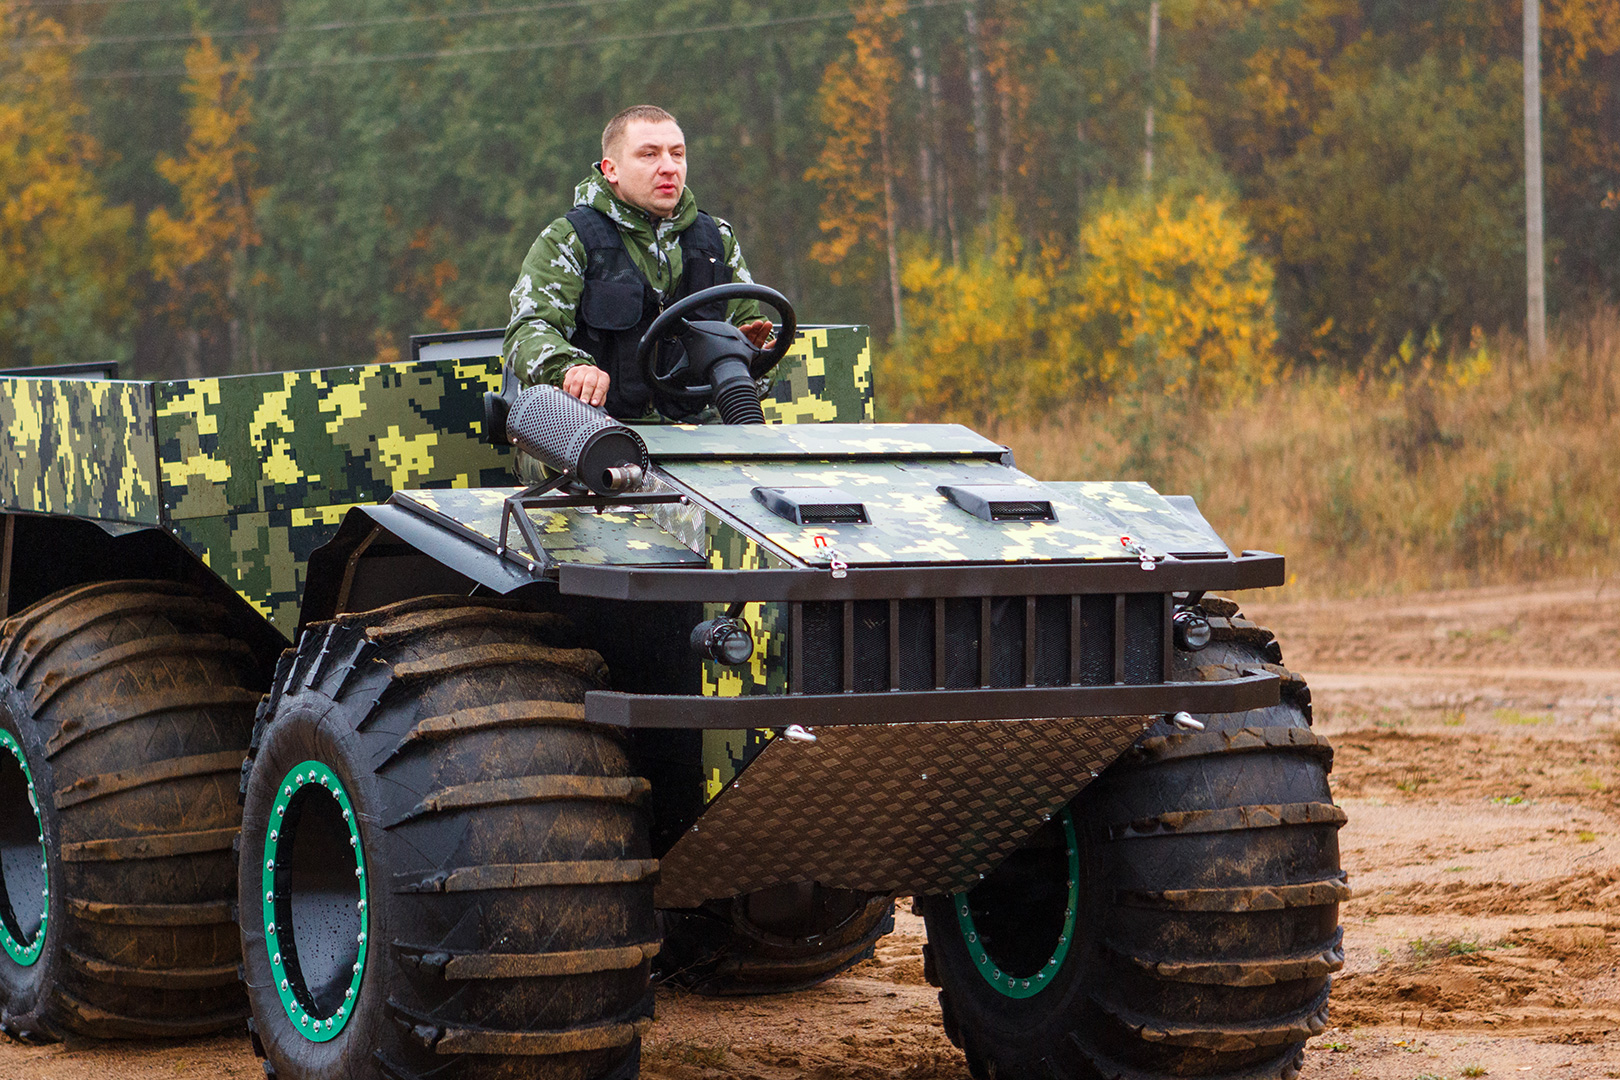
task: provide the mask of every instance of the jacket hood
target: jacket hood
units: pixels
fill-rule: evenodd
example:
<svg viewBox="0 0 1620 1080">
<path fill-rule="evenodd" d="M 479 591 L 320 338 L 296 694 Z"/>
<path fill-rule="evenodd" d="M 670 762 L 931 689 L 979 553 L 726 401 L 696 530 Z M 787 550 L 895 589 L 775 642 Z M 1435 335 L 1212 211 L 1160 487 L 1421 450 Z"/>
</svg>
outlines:
<svg viewBox="0 0 1620 1080">
<path fill-rule="evenodd" d="M 588 206 L 599 211 L 636 237 L 651 242 L 658 233 L 682 232 L 695 221 L 697 214 L 696 200 L 690 187 L 684 189 L 673 216 L 668 219 L 654 219 L 646 212 L 618 198 L 597 167 L 575 187 L 574 206 Z"/>
</svg>

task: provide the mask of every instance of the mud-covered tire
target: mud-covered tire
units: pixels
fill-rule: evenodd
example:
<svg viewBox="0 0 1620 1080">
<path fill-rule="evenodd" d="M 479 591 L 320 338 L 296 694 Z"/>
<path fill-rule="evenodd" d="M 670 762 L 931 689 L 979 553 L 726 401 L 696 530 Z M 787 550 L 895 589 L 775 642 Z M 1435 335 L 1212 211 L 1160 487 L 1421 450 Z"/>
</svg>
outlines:
<svg viewBox="0 0 1620 1080">
<path fill-rule="evenodd" d="M 893 902 L 890 897 L 813 885 L 788 885 L 706 905 L 702 909 L 661 912 L 665 944 L 657 966 L 660 979 L 699 993 L 717 996 L 783 993 L 818 985 L 873 955 L 876 941 L 894 930 Z"/>
<path fill-rule="evenodd" d="M 22 754 L 0 752 L 0 802 L 7 870 L 3 901 L 9 944 L 23 945 L 35 925 L 34 948 L 0 952 L 0 1015 L 6 1032 L 45 1040 L 72 1032 L 100 1037 L 189 1036 L 240 1024 L 247 1010 L 237 979 L 238 941 L 230 910 L 236 881 L 237 777 L 269 672 L 242 637 L 232 633 L 228 609 L 189 586 L 159 581 L 113 581 L 74 588 L 34 604 L 0 626 L 0 728 Z M 22 872 L 31 829 L 41 828 L 47 873 L 36 885 Z"/>
<path fill-rule="evenodd" d="M 1063 875 L 1064 833 L 1055 819 L 1024 854 L 1014 857 L 971 893 L 923 901 L 928 930 L 926 976 L 940 988 L 945 1027 L 977 1077 L 1137 1080 L 1160 1077 L 1291 1080 L 1302 1068 L 1304 1042 L 1325 1028 L 1331 975 L 1344 963 L 1336 906 L 1350 894 L 1339 866 L 1337 831 L 1345 819 L 1329 793 L 1330 747 L 1309 729 L 1309 693 L 1303 682 L 1280 666 L 1281 654 L 1269 633 L 1240 619 L 1228 602 L 1213 600 L 1215 641 L 1200 654 L 1177 654 L 1177 679 L 1218 679 L 1265 667 L 1285 675 L 1282 704 L 1246 713 L 1201 716 L 1203 732 L 1158 723 L 1072 803 L 1075 916 L 1063 925 L 1061 899 L 1049 917 L 1020 919 L 1004 900 L 1017 874 L 1034 874 L 1051 895 L 1053 868 Z M 1014 999 L 991 984 L 1032 971 L 999 971 L 995 957 L 1056 956 L 1031 935 L 1058 936 L 1065 924 L 1072 938 L 1060 964 L 1035 977 L 1038 991 Z M 966 904 L 983 939 L 970 944 L 958 909 Z"/>
<path fill-rule="evenodd" d="M 255 1048 L 281 1079 L 380 1077 L 616 1078 L 633 1076 L 652 1009 L 648 968 L 658 948 L 652 892 L 656 871 L 641 803 L 649 784 L 632 774 L 621 736 L 583 723 L 583 695 L 605 684 L 605 664 L 596 652 L 574 648 L 566 621 L 504 602 L 433 596 L 313 626 L 283 659 L 257 726 L 244 781 L 240 925 Z M 338 817 L 337 806 L 354 811 L 343 874 L 320 878 L 322 828 L 341 838 L 352 819 Z M 335 903 L 327 920 L 297 917 L 298 904 L 366 900 L 364 921 L 349 904 Z M 305 789 L 299 817 L 281 812 Z"/>
</svg>

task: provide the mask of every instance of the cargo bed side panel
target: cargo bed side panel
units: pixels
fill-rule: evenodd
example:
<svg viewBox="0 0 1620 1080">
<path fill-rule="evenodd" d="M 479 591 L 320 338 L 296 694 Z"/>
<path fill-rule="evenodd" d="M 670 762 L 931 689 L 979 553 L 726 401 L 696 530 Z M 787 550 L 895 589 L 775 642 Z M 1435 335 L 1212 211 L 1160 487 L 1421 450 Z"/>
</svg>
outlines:
<svg viewBox="0 0 1620 1080">
<path fill-rule="evenodd" d="M 78 516 L 116 522 L 155 524 L 161 521 L 162 503 L 159 489 L 152 384 L 140 382 L 57 378 L 0 377 L 0 507 L 40 513 Z"/>
</svg>

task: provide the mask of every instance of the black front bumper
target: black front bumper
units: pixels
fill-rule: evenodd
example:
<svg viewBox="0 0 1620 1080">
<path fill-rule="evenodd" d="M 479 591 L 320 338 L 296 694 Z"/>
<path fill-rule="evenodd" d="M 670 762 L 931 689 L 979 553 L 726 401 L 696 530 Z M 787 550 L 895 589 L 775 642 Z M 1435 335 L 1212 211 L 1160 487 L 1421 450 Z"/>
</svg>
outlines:
<svg viewBox="0 0 1620 1080">
<path fill-rule="evenodd" d="M 865 725 L 1169 714 L 1180 711 L 1229 714 L 1278 704 L 1281 678 L 1263 670 L 1222 681 L 1136 685 L 1038 687 L 825 694 L 754 695 L 735 697 L 634 694 L 604 691 L 586 693 L 585 720 L 628 728 L 736 729 Z"/>
</svg>

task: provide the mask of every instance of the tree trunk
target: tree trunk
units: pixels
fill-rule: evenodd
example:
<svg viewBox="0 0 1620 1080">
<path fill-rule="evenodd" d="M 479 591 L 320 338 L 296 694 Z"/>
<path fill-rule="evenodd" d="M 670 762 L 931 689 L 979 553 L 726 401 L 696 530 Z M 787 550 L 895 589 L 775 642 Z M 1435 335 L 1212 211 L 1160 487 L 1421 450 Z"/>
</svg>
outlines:
<svg viewBox="0 0 1620 1080">
<path fill-rule="evenodd" d="M 1154 162 L 1155 110 L 1156 84 L 1155 75 L 1158 47 L 1160 12 L 1160 0 L 1151 0 L 1149 11 L 1147 79 L 1147 103 L 1145 119 L 1144 187 L 1151 192 Z"/>
<path fill-rule="evenodd" d="M 1539 25 L 1539 0 L 1524 0 L 1523 82 L 1524 86 L 1526 192 L 1527 286 L 1527 337 L 1530 366 L 1538 367 L 1545 361 L 1547 352 L 1546 329 L 1545 264 L 1543 245 L 1543 205 Z"/>
<path fill-rule="evenodd" d="M 785 211 L 778 216 L 778 227 L 788 229 L 780 263 L 783 274 L 782 287 L 795 300 L 803 298 L 800 275 L 799 254 L 802 248 L 798 241 L 797 215 L 791 212 L 791 205 L 787 201 L 790 193 L 798 190 L 797 179 L 791 167 L 785 143 L 785 134 L 788 130 L 782 88 L 790 75 L 786 53 L 779 44 L 772 44 L 775 73 L 771 86 L 772 127 L 771 131 L 772 153 L 778 183 L 777 204 Z"/>
<path fill-rule="evenodd" d="M 920 203 L 923 229 L 932 242 L 935 236 L 937 220 L 932 155 L 932 131 L 928 95 L 928 76 L 925 68 L 924 53 L 920 38 L 921 30 L 920 21 L 913 18 L 912 27 L 913 40 L 910 47 L 913 80 L 918 96 L 918 152 Z"/>
<path fill-rule="evenodd" d="M 890 154 L 889 118 L 885 116 L 880 120 L 879 131 L 880 151 L 884 185 L 884 197 L 887 250 L 893 322 L 897 341 L 905 337 L 901 299 L 895 196 Z"/>
<path fill-rule="evenodd" d="M 1085 123 L 1082 119 L 1076 121 L 1077 154 L 1076 161 L 1076 187 L 1077 205 L 1076 220 L 1084 220 L 1087 197 L 1085 163 L 1086 151 L 1086 136 Z"/>
<path fill-rule="evenodd" d="M 1001 117 L 1001 124 L 998 165 L 999 175 L 999 196 L 1004 204 L 1008 201 L 1010 190 L 1010 176 L 1012 169 L 1013 118 L 1014 109 L 1012 96 L 1007 84 L 1007 76 L 1004 72 L 1002 78 L 998 79 L 997 91 Z"/>
<path fill-rule="evenodd" d="M 179 338 L 185 375 L 190 378 L 200 378 L 203 374 L 201 339 L 200 333 L 196 328 L 188 327 L 181 331 Z"/>
<path fill-rule="evenodd" d="M 938 172 L 944 215 L 944 223 L 950 247 L 953 266 L 961 263 L 960 239 L 955 207 L 954 186 L 949 158 L 942 155 Z M 942 97 L 937 73 L 930 73 L 928 78 L 930 106 L 933 124 L 933 136 L 937 145 L 943 146 L 943 120 Z"/>
<path fill-rule="evenodd" d="M 979 40 L 979 28 L 976 0 L 968 0 L 964 8 L 969 81 L 973 123 L 977 186 L 976 199 L 981 223 L 988 221 L 989 203 L 989 122 L 983 61 Z"/>
</svg>

